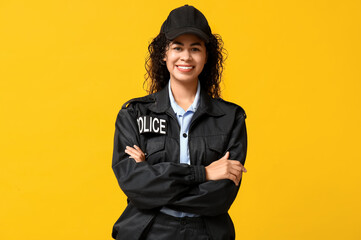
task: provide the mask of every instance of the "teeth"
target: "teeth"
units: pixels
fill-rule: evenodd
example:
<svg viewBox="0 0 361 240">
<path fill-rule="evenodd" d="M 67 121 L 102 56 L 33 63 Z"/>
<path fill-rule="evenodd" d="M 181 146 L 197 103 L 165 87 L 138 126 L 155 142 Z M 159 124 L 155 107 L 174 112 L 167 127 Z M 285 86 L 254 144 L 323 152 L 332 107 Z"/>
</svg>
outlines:
<svg viewBox="0 0 361 240">
<path fill-rule="evenodd" d="M 178 66 L 178 68 L 185 69 L 192 69 L 194 67 L 188 67 L 182 66 Z"/>
</svg>

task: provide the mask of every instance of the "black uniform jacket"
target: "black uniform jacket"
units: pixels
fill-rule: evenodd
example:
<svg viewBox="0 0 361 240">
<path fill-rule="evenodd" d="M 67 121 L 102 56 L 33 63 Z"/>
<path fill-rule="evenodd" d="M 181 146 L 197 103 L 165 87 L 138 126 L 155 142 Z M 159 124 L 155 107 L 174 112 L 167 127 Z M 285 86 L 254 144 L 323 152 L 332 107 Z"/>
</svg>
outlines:
<svg viewBox="0 0 361 240">
<path fill-rule="evenodd" d="M 211 239 L 235 239 L 234 227 L 231 219 L 227 212 L 235 198 L 239 188 L 230 180 L 206 181 L 205 167 L 223 156 L 228 150 L 230 154 L 229 159 L 237 160 L 244 164 L 246 156 L 247 144 L 247 138 L 245 122 L 246 115 L 243 109 L 237 105 L 223 100 L 209 97 L 207 93 L 201 90 L 200 104 L 192 119 L 188 137 L 189 151 L 191 164 L 179 164 L 180 149 L 179 145 L 180 127 L 170 104 L 167 87 L 158 92 L 141 98 L 133 99 L 124 104 L 117 117 L 114 144 L 112 167 L 121 188 L 127 196 L 128 205 L 113 227 L 112 238 L 131 240 L 140 238 L 142 233 L 152 221 L 163 206 L 176 210 L 201 215 L 204 220 Z M 137 145 L 146 153 L 146 161 L 137 163 L 124 152 L 125 147 Z M 143 123 L 151 121 L 152 126 Z M 159 132 L 162 127 L 163 134 Z"/>
</svg>

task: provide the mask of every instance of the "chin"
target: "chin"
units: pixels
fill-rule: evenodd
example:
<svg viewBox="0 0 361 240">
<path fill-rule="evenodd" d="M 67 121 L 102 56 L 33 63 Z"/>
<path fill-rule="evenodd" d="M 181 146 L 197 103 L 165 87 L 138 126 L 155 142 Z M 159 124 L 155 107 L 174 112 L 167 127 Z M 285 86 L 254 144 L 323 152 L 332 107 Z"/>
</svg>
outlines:
<svg viewBox="0 0 361 240">
<path fill-rule="evenodd" d="M 183 78 L 181 77 L 179 78 L 175 78 L 175 81 L 186 83 L 188 83 L 197 82 L 198 78 L 194 78 L 184 77 Z"/>
<path fill-rule="evenodd" d="M 174 78 L 175 80 L 183 82 L 191 82 L 196 81 L 198 80 L 198 76 L 193 74 L 192 75 L 180 74 L 179 75 L 175 75 Z"/>
</svg>

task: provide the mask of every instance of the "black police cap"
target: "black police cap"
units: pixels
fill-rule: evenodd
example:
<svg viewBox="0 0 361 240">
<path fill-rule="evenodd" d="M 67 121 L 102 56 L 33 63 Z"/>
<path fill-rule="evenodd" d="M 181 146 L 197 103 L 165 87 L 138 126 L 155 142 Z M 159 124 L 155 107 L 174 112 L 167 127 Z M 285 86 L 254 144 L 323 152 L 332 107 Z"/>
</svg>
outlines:
<svg viewBox="0 0 361 240">
<path fill-rule="evenodd" d="M 192 6 L 186 5 L 175 9 L 171 11 L 168 17 L 162 25 L 161 32 L 164 33 L 167 39 L 172 40 L 179 36 L 183 34 L 190 33 L 195 34 L 207 43 L 208 43 L 211 35 L 211 30 L 207 20 L 203 14 L 199 10 Z"/>
</svg>

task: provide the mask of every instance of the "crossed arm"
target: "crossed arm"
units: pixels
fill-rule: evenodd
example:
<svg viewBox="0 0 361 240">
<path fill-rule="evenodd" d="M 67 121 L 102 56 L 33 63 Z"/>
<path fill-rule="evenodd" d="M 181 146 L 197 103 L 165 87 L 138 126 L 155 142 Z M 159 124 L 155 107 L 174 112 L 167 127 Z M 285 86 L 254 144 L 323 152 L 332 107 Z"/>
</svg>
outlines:
<svg viewBox="0 0 361 240">
<path fill-rule="evenodd" d="M 206 174 L 206 180 L 217 180 L 228 179 L 233 181 L 236 186 L 238 186 L 240 181 L 242 177 L 243 172 L 247 172 L 246 168 L 238 161 L 229 159 L 229 151 L 224 156 L 216 161 L 213 162 L 205 168 Z M 145 153 L 136 145 L 132 145 L 134 147 L 126 146 L 125 152 L 138 163 L 145 161 Z"/>
<path fill-rule="evenodd" d="M 246 138 L 246 131 L 243 118 L 239 118 L 235 124 L 229 144 L 227 148 L 228 151 L 223 157 L 207 166 L 196 166 L 185 164 L 177 164 L 169 162 L 163 162 L 153 165 L 148 164 L 142 150 L 138 147 L 139 140 L 137 132 L 137 126 L 134 121 L 135 117 L 131 110 L 127 109 L 120 112 L 117 119 L 114 143 L 113 162 L 112 167 L 120 186 L 131 202 L 139 209 L 151 209 L 166 206 L 175 210 L 193 213 L 206 216 L 213 216 L 227 212 L 232 203 L 236 197 L 243 172 L 247 171 L 243 165 L 245 157 L 247 144 Z M 235 160 L 229 159 L 229 156 L 232 156 Z"/>
</svg>

